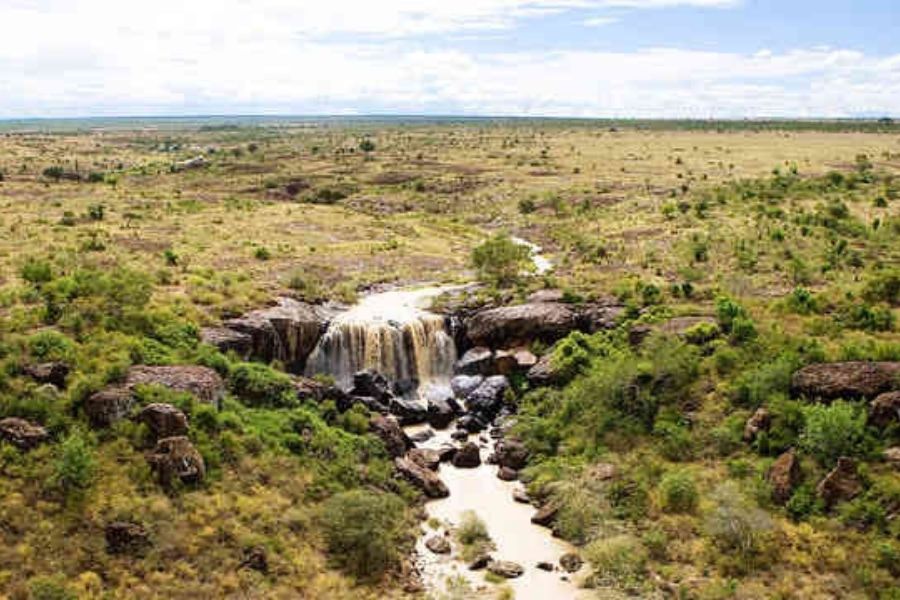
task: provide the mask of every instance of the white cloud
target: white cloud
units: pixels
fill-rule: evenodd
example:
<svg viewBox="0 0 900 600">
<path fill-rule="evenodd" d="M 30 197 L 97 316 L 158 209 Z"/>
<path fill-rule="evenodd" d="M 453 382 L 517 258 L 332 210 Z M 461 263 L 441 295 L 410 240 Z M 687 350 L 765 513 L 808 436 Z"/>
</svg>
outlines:
<svg viewBox="0 0 900 600">
<path fill-rule="evenodd" d="M 679 49 L 652 49 L 636 52 L 567 51 L 499 53 L 454 48 L 445 33 L 512 27 L 516 20 L 548 11 L 655 8 L 676 4 L 715 7 L 734 6 L 730 0 L 391 0 L 377 2 L 260 0 L 251 3 L 238 0 L 136 3 L 78 0 L 47 2 L 5 0 L 0 8 L 0 116 L 115 114 L 169 114 L 228 112 L 330 113 L 366 111 L 607 116 L 841 116 L 868 113 L 900 114 L 900 56 L 879 57 L 843 49 L 813 48 L 778 53 L 766 49 L 755 53 L 704 52 Z M 408 38 L 411 33 L 429 33 L 424 37 Z"/>
<path fill-rule="evenodd" d="M 620 19 L 616 17 L 594 17 L 586 19 L 581 23 L 585 26 L 590 27 L 602 27 L 616 23 L 620 21 Z"/>
</svg>

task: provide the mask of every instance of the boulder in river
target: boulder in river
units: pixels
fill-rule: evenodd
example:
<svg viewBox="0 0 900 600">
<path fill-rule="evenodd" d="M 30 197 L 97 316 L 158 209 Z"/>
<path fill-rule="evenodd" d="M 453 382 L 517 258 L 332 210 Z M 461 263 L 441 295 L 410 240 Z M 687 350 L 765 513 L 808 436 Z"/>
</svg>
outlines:
<svg viewBox="0 0 900 600">
<path fill-rule="evenodd" d="M 423 423 L 427 420 L 428 415 L 427 408 L 421 404 L 418 400 L 400 397 L 390 398 L 389 411 L 398 417 L 402 425 L 413 425 Z"/>
<path fill-rule="evenodd" d="M 562 555 L 559 560 L 560 565 L 567 573 L 574 573 L 578 571 L 583 564 L 583 561 L 579 555 L 573 552 L 570 552 Z"/>
<path fill-rule="evenodd" d="M 407 451 L 413 447 L 412 442 L 394 418 L 381 415 L 376 415 L 371 418 L 369 425 L 370 431 L 380 438 L 385 446 L 389 456 L 396 458 L 405 455 Z"/>
<path fill-rule="evenodd" d="M 481 465 L 480 450 L 477 444 L 473 442 L 467 442 L 457 451 L 452 460 L 452 464 L 458 468 L 475 468 Z"/>
<path fill-rule="evenodd" d="M 350 393 L 352 395 L 373 397 L 383 403 L 389 404 L 393 398 L 393 394 L 390 383 L 384 375 L 373 370 L 365 370 L 357 372 L 353 376 L 353 387 Z"/>
<path fill-rule="evenodd" d="M 434 471 L 421 466 L 407 458 L 400 457 L 395 459 L 394 463 L 397 473 L 409 483 L 421 491 L 429 498 L 443 498 L 449 496 L 449 490 Z"/>
<path fill-rule="evenodd" d="M 225 393 L 225 385 L 222 379 L 216 371 L 208 367 L 193 365 L 159 366 L 135 365 L 128 370 L 124 386 L 131 389 L 138 385 L 160 385 L 175 391 L 190 393 L 200 402 L 219 408 Z"/>
<path fill-rule="evenodd" d="M 484 430 L 487 426 L 487 424 L 481 416 L 474 414 L 466 414 L 456 421 L 458 430 L 453 432 L 451 435 L 452 439 L 462 440 L 466 439 L 469 434 L 477 433 Z M 467 435 L 457 433 L 461 431 Z"/>
<path fill-rule="evenodd" d="M 469 562 L 468 567 L 469 570 L 474 571 L 481 570 L 485 568 L 493 562 L 493 559 L 490 554 L 484 553 L 476 556 L 473 560 Z"/>
<path fill-rule="evenodd" d="M 8 417 L 0 420 L 0 440 L 4 441 L 23 451 L 30 450 L 45 442 L 49 439 L 49 432 L 43 427 L 17 417 Z"/>
<path fill-rule="evenodd" d="M 804 396 L 812 400 L 830 401 L 840 399 L 874 398 L 880 394 L 890 391 L 900 389 L 900 362 L 883 362 L 849 361 L 847 362 L 822 363 L 805 366 L 793 374 L 791 382 L 791 390 L 795 395 Z"/>
<path fill-rule="evenodd" d="M 460 375 L 475 376 L 481 375 L 484 376 L 494 373 L 494 355 L 491 349 L 483 346 L 477 346 L 466 351 L 463 355 L 456 363 L 454 369 L 455 373 Z"/>
<path fill-rule="evenodd" d="M 550 527 L 555 520 L 559 510 L 558 504 L 551 500 L 539 508 L 531 518 L 531 522 L 534 524 L 546 527 Z"/>
<path fill-rule="evenodd" d="M 418 465 L 433 471 L 437 470 L 441 461 L 441 455 L 438 450 L 425 448 L 413 448 L 407 452 L 407 457 Z"/>
<path fill-rule="evenodd" d="M 502 466 L 497 470 L 497 476 L 500 480 L 509 482 L 510 481 L 515 481 L 518 477 L 518 472 L 515 470 L 508 467 Z"/>
<path fill-rule="evenodd" d="M 484 377 L 480 375 L 473 376 L 463 375 L 457 375 L 451 379 L 451 388 L 454 394 L 458 398 L 464 398 L 481 385 L 484 380 Z"/>
<path fill-rule="evenodd" d="M 523 469 L 527 464 L 529 454 L 527 449 L 521 440 L 514 438 L 508 438 L 498 441 L 495 447 L 495 452 L 498 465 L 512 469 L 517 471 Z"/>
<path fill-rule="evenodd" d="M 509 381 L 505 376 L 500 375 L 496 376 L 487 377 L 476 389 L 469 393 L 465 400 L 466 405 L 470 412 L 478 415 L 487 423 L 491 421 L 496 416 L 503 404 L 506 392 L 509 388 Z"/>
<path fill-rule="evenodd" d="M 426 539 L 425 545 L 427 549 L 436 554 L 449 554 L 451 551 L 451 546 L 449 541 L 445 536 L 435 534 Z"/>
<path fill-rule="evenodd" d="M 447 428 L 455 417 L 457 412 L 454 406 L 459 407 L 454 400 L 451 404 L 451 400 L 440 398 L 430 398 L 427 403 L 427 420 L 430 425 L 436 429 L 443 429 Z"/>
<path fill-rule="evenodd" d="M 510 561 L 492 561 L 487 566 L 488 571 L 493 575 L 507 579 L 517 578 L 524 574 L 524 569 L 520 564 Z"/>
</svg>

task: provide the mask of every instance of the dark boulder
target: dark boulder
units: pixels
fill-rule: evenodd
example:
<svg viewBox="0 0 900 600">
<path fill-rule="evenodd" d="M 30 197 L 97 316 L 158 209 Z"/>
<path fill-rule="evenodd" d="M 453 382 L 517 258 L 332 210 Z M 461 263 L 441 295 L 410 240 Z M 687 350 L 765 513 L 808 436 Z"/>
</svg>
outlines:
<svg viewBox="0 0 900 600">
<path fill-rule="evenodd" d="M 495 446 L 495 452 L 498 465 L 512 469 L 517 471 L 523 469 L 527 464 L 529 453 L 522 441 L 514 438 L 508 438 L 499 441 Z"/>
<path fill-rule="evenodd" d="M 390 399 L 389 409 L 391 413 L 398 417 L 402 425 L 413 425 L 423 423 L 427 420 L 428 415 L 427 408 L 417 400 L 400 397 L 395 397 Z"/>
<path fill-rule="evenodd" d="M 452 439 L 462 440 L 466 439 L 467 435 L 482 431 L 487 427 L 487 423 L 480 416 L 473 414 L 466 414 L 457 421 L 457 425 L 458 431 L 453 432 L 451 435 Z M 458 433 L 459 430 L 466 434 Z"/>
<path fill-rule="evenodd" d="M 465 320 L 466 333 L 473 345 L 495 348 L 527 345 L 536 340 L 551 343 L 563 337 L 578 327 L 579 323 L 578 315 L 567 305 L 559 303 L 533 303 L 521 305 L 493 308 L 480 311 Z"/>
<path fill-rule="evenodd" d="M 451 551 L 451 546 L 445 535 L 433 535 L 426 540 L 425 545 L 427 549 L 436 554 L 449 554 Z"/>
<path fill-rule="evenodd" d="M 480 450 L 477 444 L 473 442 L 467 442 L 457 451 L 452 460 L 452 464 L 458 468 L 475 468 L 481 465 Z"/>
<path fill-rule="evenodd" d="M 569 573 L 574 573 L 581 569 L 583 561 L 578 554 L 570 552 L 562 555 L 559 560 L 559 563 L 563 570 Z"/>
<path fill-rule="evenodd" d="M 766 477 L 772 488 L 772 492 L 773 500 L 779 504 L 785 504 L 790 498 L 800 479 L 799 461 L 794 450 L 790 449 L 779 456 L 774 462 L 769 469 Z"/>
<path fill-rule="evenodd" d="M 438 453 L 440 462 L 450 462 L 453 458 L 458 450 L 457 446 L 446 444 L 436 450 Z"/>
<path fill-rule="evenodd" d="M 205 464 L 202 457 L 187 437 L 181 436 L 160 439 L 147 459 L 152 469 L 156 473 L 158 480 L 163 487 L 169 489 L 177 481 L 186 484 L 197 484 L 203 481 L 205 474 Z"/>
<path fill-rule="evenodd" d="M 505 394 L 510 387 L 508 379 L 503 375 L 487 377 L 482 383 L 465 398 L 465 402 L 469 411 L 476 414 L 487 423 L 493 420 L 503 405 Z"/>
<path fill-rule="evenodd" d="M 429 427 L 412 434 L 408 437 L 415 443 L 422 443 L 426 442 L 431 439 L 436 435 L 433 429 Z"/>
<path fill-rule="evenodd" d="M 129 417 L 135 403 L 131 389 L 124 386 L 110 386 L 89 396 L 84 403 L 84 411 L 92 427 L 97 428 L 109 427 L 118 421 Z"/>
<path fill-rule="evenodd" d="M 768 410 L 763 407 L 759 407 L 747 421 L 746 421 L 743 434 L 743 440 L 748 443 L 753 442 L 761 431 L 768 431 L 771 423 L 771 416 Z"/>
<path fill-rule="evenodd" d="M 484 376 L 474 376 L 461 375 L 451 378 L 451 388 L 454 394 L 458 398 L 464 398 L 481 385 L 484 380 Z"/>
<path fill-rule="evenodd" d="M 137 554 L 149 547 L 151 544 L 149 533 L 144 526 L 138 523 L 123 521 L 118 521 L 107 524 L 104 531 L 106 543 L 106 549 L 109 554 Z"/>
<path fill-rule="evenodd" d="M 618 325 L 625 310 L 623 306 L 615 304 L 607 305 L 587 305 L 582 307 L 578 310 L 577 323 L 577 328 L 587 333 L 595 333 L 601 331 L 615 329 Z"/>
<path fill-rule="evenodd" d="M 200 338 L 201 342 L 212 346 L 223 353 L 233 352 L 242 358 L 246 359 L 250 356 L 253 350 L 253 339 L 251 335 L 228 327 L 207 327 L 200 330 Z"/>
<path fill-rule="evenodd" d="M 179 409 L 170 404 L 162 403 L 153 403 L 144 407 L 137 415 L 138 420 L 146 425 L 156 439 L 186 435 L 189 428 L 188 420 L 185 414 Z"/>
<path fill-rule="evenodd" d="M 882 428 L 887 427 L 892 424 L 900 423 L 900 391 L 882 393 L 873 401 L 870 407 L 869 423 L 877 427 Z"/>
<path fill-rule="evenodd" d="M 373 370 L 364 370 L 354 374 L 353 379 L 353 387 L 350 393 L 351 395 L 372 397 L 384 403 L 390 403 L 394 395 L 389 382 L 385 376 Z"/>
<path fill-rule="evenodd" d="M 429 424 L 436 429 L 443 429 L 447 428 L 456 416 L 457 412 L 454 406 L 459 407 L 456 403 L 446 399 L 436 398 L 428 399 L 427 406 L 427 420 Z"/>
<path fill-rule="evenodd" d="M 553 355 L 552 351 L 540 357 L 535 365 L 527 371 L 526 378 L 531 385 L 538 387 L 542 386 L 555 385 L 562 382 L 563 378 L 563 374 L 553 363 Z"/>
<path fill-rule="evenodd" d="M 461 358 L 455 364 L 454 371 L 456 374 L 472 376 L 482 375 L 485 376 L 494 373 L 494 355 L 490 348 L 478 346 L 466 351 Z"/>
<path fill-rule="evenodd" d="M 802 368 L 792 375 L 791 388 L 794 395 L 826 401 L 842 399 L 875 398 L 880 394 L 900 388 L 900 362 L 876 362 L 851 361 L 845 362 L 811 364 Z"/>
<path fill-rule="evenodd" d="M 414 448 L 407 452 L 407 458 L 411 460 L 420 466 L 435 471 L 438 469 L 441 461 L 441 455 L 436 449 Z"/>
<path fill-rule="evenodd" d="M 353 397 L 335 385 L 326 384 L 311 378 L 303 377 L 297 377 L 293 380 L 298 400 L 303 401 L 312 401 L 318 403 L 330 400 L 334 402 L 337 408 L 341 412 L 345 412 L 351 408 L 356 402 Z M 386 411 L 387 407 L 379 403 L 378 406 L 381 406 Z"/>
<path fill-rule="evenodd" d="M 49 434 L 45 428 L 16 417 L 8 417 L 0 420 L 0 440 L 4 441 L 23 451 L 30 450 L 45 442 L 49 439 Z"/>
<path fill-rule="evenodd" d="M 225 323 L 227 328 L 249 335 L 251 339 L 251 356 L 266 363 L 276 360 L 281 361 L 290 372 L 302 373 L 306 365 L 306 360 L 320 339 L 333 315 L 325 309 L 289 298 L 278 298 L 275 306 L 269 308 L 253 311 L 239 318 L 230 320 Z"/>
<path fill-rule="evenodd" d="M 449 496 L 449 490 L 434 471 L 421 466 L 409 459 L 400 457 L 395 459 L 394 463 L 397 473 L 410 484 L 421 491 L 429 498 L 443 498 Z"/>
<path fill-rule="evenodd" d="M 522 504 L 531 504 L 531 499 L 527 492 L 524 488 L 517 488 L 513 490 L 512 497 L 515 502 Z"/>
<path fill-rule="evenodd" d="M 863 484 L 857 472 L 857 465 L 853 459 L 846 457 L 840 457 L 834 469 L 827 474 L 818 485 L 816 489 L 818 495 L 824 502 L 829 509 L 838 503 L 852 499 L 862 492 Z"/>
<path fill-rule="evenodd" d="M 493 558 L 488 554 L 484 553 L 476 556 L 467 566 L 469 570 L 474 571 L 485 569 L 487 566 L 493 562 Z"/>
<path fill-rule="evenodd" d="M 628 332 L 628 341 L 631 347 L 636 347 L 641 346 L 654 330 L 650 325 L 642 324 L 632 325 Z"/>
<path fill-rule="evenodd" d="M 67 364 L 60 362 L 48 362 L 25 366 L 23 370 L 25 374 L 37 382 L 43 384 L 51 384 L 61 389 L 65 387 L 67 377 L 70 370 Z"/>
<path fill-rule="evenodd" d="M 501 466 L 497 472 L 497 476 L 500 480 L 509 482 L 514 481 L 518 478 L 518 472 L 515 470 L 505 466 Z"/>
<path fill-rule="evenodd" d="M 413 447 L 413 443 L 408 437 L 394 418 L 380 415 L 376 415 L 371 418 L 369 426 L 371 432 L 381 439 L 384 444 L 389 456 L 393 458 L 401 457 L 405 455 L 407 451 Z"/>
<path fill-rule="evenodd" d="M 464 428 L 460 428 L 453 431 L 450 435 L 451 439 L 458 441 L 466 441 L 468 438 L 470 432 Z M 459 420 L 462 421 L 467 418 L 477 422 L 477 419 L 473 419 L 469 414 Z M 457 427 L 463 427 L 459 422 Z"/>
<path fill-rule="evenodd" d="M 200 402 L 219 408 L 225 393 L 225 383 L 216 371 L 208 367 L 192 365 L 162 366 L 137 365 L 130 368 L 126 377 L 125 386 L 132 389 L 138 385 L 160 385 L 175 391 L 190 393 Z"/>
<path fill-rule="evenodd" d="M 541 561 L 536 564 L 536 568 L 547 572 L 551 572 L 554 570 L 554 566 L 551 562 Z"/>
<path fill-rule="evenodd" d="M 550 527 L 555 520 L 559 510 L 559 505 L 552 501 L 545 504 L 537 510 L 535 514 L 531 518 L 531 522 L 534 524 L 546 527 Z"/>
<path fill-rule="evenodd" d="M 517 563 L 510 561 L 492 561 L 487 566 L 488 571 L 493 575 L 507 579 L 517 578 L 524 574 L 524 568 Z"/>
</svg>

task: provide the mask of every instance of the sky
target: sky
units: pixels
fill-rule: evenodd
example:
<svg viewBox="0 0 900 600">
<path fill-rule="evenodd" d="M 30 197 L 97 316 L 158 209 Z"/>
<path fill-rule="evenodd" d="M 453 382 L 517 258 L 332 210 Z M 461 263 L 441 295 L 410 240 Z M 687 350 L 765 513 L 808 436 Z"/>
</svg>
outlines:
<svg viewBox="0 0 900 600">
<path fill-rule="evenodd" d="M 286 115 L 386 114 L 672 118 L 818 117 L 900 117 L 900 0 L 153 0 L 0 0 L 0 118 L 235 114 Z"/>
</svg>

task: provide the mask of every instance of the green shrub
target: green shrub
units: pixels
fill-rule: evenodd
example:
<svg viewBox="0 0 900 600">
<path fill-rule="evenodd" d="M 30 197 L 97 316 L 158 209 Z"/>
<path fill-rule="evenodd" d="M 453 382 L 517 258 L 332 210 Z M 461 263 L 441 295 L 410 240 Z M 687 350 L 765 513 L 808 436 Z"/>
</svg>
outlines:
<svg viewBox="0 0 900 600">
<path fill-rule="evenodd" d="M 58 458 L 55 464 L 54 482 L 67 494 L 88 488 L 93 480 L 96 465 L 93 450 L 84 435 L 78 432 L 73 432 L 60 445 Z"/>
<path fill-rule="evenodd" d="M 768 514 L 750 501 L 740 490 L 734 482 L 728 481 L 718 486 L 711 495 L 711 507 L 705 518 L 705 530 L 717 550 L 733 554 L 748 566 L 747 561 L 751 560 L 761 549 L 763 540 L 772 529 L 772 521 Z"/>
<path fill-rule="evenodd" d="M 687 471 L 681 470 L 667 473 L 662 479 L 659 485 L 661 507 L 665 512 L 680 513 L 691 513 L 696 509 L 699 499 L 699 494 L 693 476 Z"/>
<path fill-rule="evenodd" d="M 325 502 L 322 508 L 322 521 L 324 534 L 330 556 L 334 563 L 347 572 L 357 577 L 368 579 L 378 578 L 388 570 L 397 565 L 402 554 L 402 543 L 405 531 L 405 506 L 402 500 L 393 494 L 360 490 L 353 490 L 334 495 Z"/>
<path fill-rule="evenodd" d="M 459 525 L 455 528 L 455 535 L 458 541 L 464 545 L 470 545 L 491 540 L 485 522 L 473 511 L 467 511 L 462 514 Z"/>
<path fill-rule="evenodd" d="M 866 439 L 866 412 L 855 404 L 839 400 L 830 405 L 814 404 L 803 409 L 805 424 L 800 440 L 802 448 L 814 456 L 825 466 L 831 466 L 840 456 L 857 456 L 863 452 Z"/>
<path fill-rule="evenodd" d="M 46 261 L 32 258 L 28 258 L 19 271 L 21 276 L 25 281 L 34 285 L 40 285 L 48 282 L 53 279 L 53 272 L 50 263 Z"/>
<path fill-rule="evenodd" d="M 684 339 L 689 343 L 697 345 L 705 344 L 718 337 L 720 331 L 718 326 L 712 323 L 705 322 L 701 322 L 687 329 L 683 334 Z"/>
<path fill-rule="evenodd" d="M 30 355 L 38 360 L 47 361 L 60 361 L 67 362 L 73 360 L 75 353 L 75 345 L 73 341 L 63 334 L 55 330 L 47 329 L 31 335 L 27 340 L 27 346 Z"/>
<path fill-rule="evenodd" d="M 812 516 L 820 514 L 824 511 L 824 502 L 818 497 L 812 484 L 804 484 L 796 489 L 788 501 L 785 507 L 789 516 L 795 521 L 803 521 Z"/>
<path fill-rule="evenodd" d="M 863 291 L 863 298 L 869 302 L 884 302 L 895 306 L 900 304 L 900 270 L 896 269 L 893 269 L 877 274 L 867 281 Z"/>
<path fill-rule="evenodd" d="M 472 250 L 471 263 L 478 271 L 481 279 L 501 286 L 509 285 L 515 282 L 520 276 L 522 272 L 532 268 L 530 248 L 524 245 L 515 243 L 507 234 L 496 234 Z"/>
<path fill-rule="evenodd" d="M 873 306 L 866 303 L 853 303 L 845 305 L 838 310 L 834 316 L 835 321 L 843 327 L 868 331 L 893 331 L 895 323 L 895 317 L 893 312 L 889 307 Z"/>
<path fill-rule="evenodd" d="M 647 550 L 638 539 L 630 535 L 624 534 L 606 538 L 602 538 L 594 541 L 585 548 L 585 556 L 599 579 L 620 586 L 627 586 L 639 583 L 645 574 L 647 559 Z"/>
<path fill-rule="evenodd" d="M 268 260 L 272 257 L 272 253 L 269 249 L 263 246 L 259 246 L 254 251 L 254 256 L 257 260 L 264 261 Z"/>
<path fill-rule="evenodd" d="M 296 392 L 289 376 L 263 364 L 255 363 L 240 363 L 232 368 L 229 378 L 229 385 L 233 394 L 249 406 L 260 407 L 291 407 L 297 404 Z"/>
<path fill-rule="evenodd" d="M 814 295 L 807 289 L 803 287 L 796 287 L 786 299 L 786 306 L 789 311 L 796 314 L 807 315 L 818 312 L 818 303 Z"/>
<path fill-rule="evenodd" d="M 37 576 L 29 580 L 28 584 L 29 600 L 76 600 L 77 596 L 66 584 L 66 579 L 62 574 L 48 576 Z"/>
</svg>

